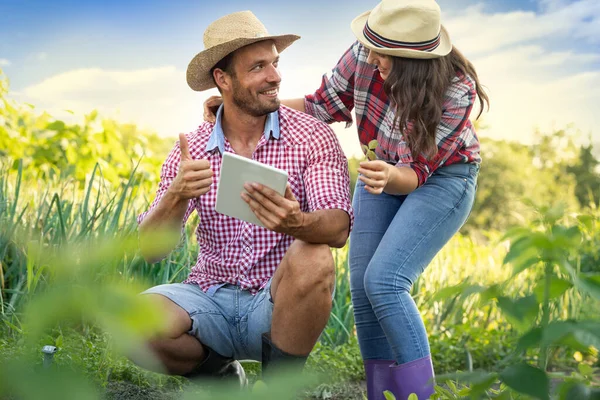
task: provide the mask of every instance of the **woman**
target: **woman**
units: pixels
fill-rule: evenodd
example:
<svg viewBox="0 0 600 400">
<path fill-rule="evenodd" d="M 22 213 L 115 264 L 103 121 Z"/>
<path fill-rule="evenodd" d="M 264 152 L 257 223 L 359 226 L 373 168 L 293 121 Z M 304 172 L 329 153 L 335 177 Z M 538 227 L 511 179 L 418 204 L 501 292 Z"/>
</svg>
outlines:
<svg viewBox="0 0 600 400">
<path fill-rule="evenodd" d="M 308 113 L 325 122 L 344 121 L 352 123 L 351 110 L 355 110 L 359 138 L 363 147 L 375 144 L 376 160 L 361 162 L 354 196 L 355 224 L 350 237 L 350 262 L 351 288 L 357 332 L 367 378 L 368 399 L 384 399 L 383 392 L 390 389 L 398 400 L 405 400 L 413 392 L 422 400 L 433 394 L 433 369 L 426 331 L 415 302 L 410 295 L 411 286 L 439 251 L 466 221 L 473 204 L 480 161 L 479 143 L 469 117 L 477 96 L 481 110 L 488 101 L 471 63 L 452 45 L 448 34 L 440 22 L 440 9 L 434 0 L 384 0 L 372 10 L 357 17 L 350 25 L 358 40 L 345 53 L 329 75 L 324 76 L 321 87 L 313 94 L 301 99 L 285 100 L 283 104 Z M 205 103 L 205 111 L 215 104 L 215 97 Z"/>
</svg>

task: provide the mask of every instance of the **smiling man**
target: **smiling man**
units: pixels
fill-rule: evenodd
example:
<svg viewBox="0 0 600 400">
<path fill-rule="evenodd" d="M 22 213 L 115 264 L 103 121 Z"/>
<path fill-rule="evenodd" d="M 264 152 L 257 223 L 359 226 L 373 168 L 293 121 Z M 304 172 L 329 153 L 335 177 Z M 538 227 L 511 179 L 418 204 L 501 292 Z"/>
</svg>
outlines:
<svg viewBox="0 0 600 400">
<path fill-rule="evenodd" d="M 227 15 L 209 25 L 204 34 L 205 50 L 196 55 L 187 68 L 187 82 L 193 90 L 202 91 L 217 86 L 223 98 L 215 123 L 204 122 L 194 133 L 180 135 L 180 140 L 168 156 L 162 168 L 161 179 L 155 199 L 148 210 L 138 217 L 142 252 L 146 259 L 156 261 L 167 254 L 156 254 L 146 240 L 152 232 L 167 228 L 179 231 L 193 211 L 198 211 L 200 223 L 196 230 L 199 254 L 188 278 L 182 283 L 161 285 L 146 291 L 169 316 L 169 331 L 148 344 L 167 373 L 187 376 L 230 376 L 245 384 L 245 376 L 238 359 L 262 360 L 264 373 L 281 362 L 302 366 L 328 321 L 335 279 L 334 262 L 329 247 L 341 247 L 346 243 L 352 221 L 347 160 L 332 130 L 325 124 L 305 114 L 280 105 L 278 94 L 281 79 L 278 69 L 279 53 L 300 37 L 293 35 L 271 36 L 250 11 Z M 240 194 L 266 228 L 251 224 L 215 212 L 216 195 L 223 152 L 232 152 L 286 170 L 290 178 L 284 197 L 261 185 L 246 185 L 247 193 Z"/>
</svg>

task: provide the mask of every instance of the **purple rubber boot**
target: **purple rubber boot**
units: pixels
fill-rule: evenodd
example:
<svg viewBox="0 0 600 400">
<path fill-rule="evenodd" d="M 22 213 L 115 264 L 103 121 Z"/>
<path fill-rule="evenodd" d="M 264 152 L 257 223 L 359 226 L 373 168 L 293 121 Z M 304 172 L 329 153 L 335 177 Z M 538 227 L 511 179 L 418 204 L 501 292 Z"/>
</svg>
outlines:
<svg viewBox="0 0 600 400">
<path fill-rule="evenodd" d="M 430 354 L 423 358 L 399 365 L 390 366 L 391 375 L 391 379 L 394 385 L 392 392 L 395 396 L 397 400 L 407 400 L 408 396 L 413 393 L 417 395 L 419 400 L 424 400 L 429 399 L 434 392 L 434 373 Z"/>
<path fill-rule="evenodd" d="M 364 366 L 366 374 L 367 392 L 367 400 L 385 400 L 383 392 L 386 390 L 393 391 L 394 387 L 391 377 L 391 367 L 395 362 L 392 360 L 364 360 Z"/>
</svg>

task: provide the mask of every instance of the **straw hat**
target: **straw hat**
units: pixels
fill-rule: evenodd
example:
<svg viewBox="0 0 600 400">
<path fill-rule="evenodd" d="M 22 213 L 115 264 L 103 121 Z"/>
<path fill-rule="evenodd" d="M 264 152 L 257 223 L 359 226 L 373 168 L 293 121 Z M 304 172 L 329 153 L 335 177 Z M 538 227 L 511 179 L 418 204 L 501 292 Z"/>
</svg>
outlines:
<svg viewBox="0 0 600 400">
<path fill-rule="evenodd" d="M 251 11 L 243 11 L 230 14 L 220 18 L 209 25 L 205 31 L 203 39 L 205 50 L 197 54 L 188 65 L 186 77 L 188 85 L 195 91 L 202 91 L 215 87 L 210 71 L 221 59 L 238 49 L 247 45 L 266 40 L 273 40 L 278 51 L 281 52 L 300 37 L 292 34 L 275 36 L 269 35 L 265 27 Z"/>
<path fill-rule="evenodd" d="M 447 55 L 453 49 L 448 32 L 440 23 L 440 8 L 434 0 L 383 0 L 375 8 L 360 15 L 353 20 L 351 27 L 358 40 L 366 47 L 378 53 L 393 56 L 424 59 L 435 58 Z"/>
</svg>

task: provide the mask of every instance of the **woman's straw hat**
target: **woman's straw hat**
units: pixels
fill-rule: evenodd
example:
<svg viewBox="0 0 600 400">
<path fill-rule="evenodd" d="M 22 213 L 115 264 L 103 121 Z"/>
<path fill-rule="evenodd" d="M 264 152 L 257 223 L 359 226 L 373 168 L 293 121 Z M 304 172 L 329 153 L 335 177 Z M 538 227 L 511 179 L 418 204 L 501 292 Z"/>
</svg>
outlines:
<svg viewBox="0 0 600 400">
<path fill-rule="evenodd" d="M 202 91 L 215 87 L 210 71 L 219 61 L 229 54 L 244 46 L 265 40 L 273 40 L 279 53 L 301 37 L 292 34 L 273 36 L 268 33 L 265 27 L 251 11 L 243 11 L 230 14 L 220 18 L 209 25 L 205 31 L 203 39 L 205 50 L 197 54 L 188 65 L 186 77 L 189 86 L 196 91 Z"/>
<path fill-rule="evenodd" d="M 424 59 L 441 57 L 446 55 L 453 49 L 447 30 L 441 25 L 440 8 L 434 0 L 383 0 L 373 10 L 365 12 L 353 20 L 351 27 L 358 40 L 366 47 L 378 53 L 393 56 Z"/>
</svg>

